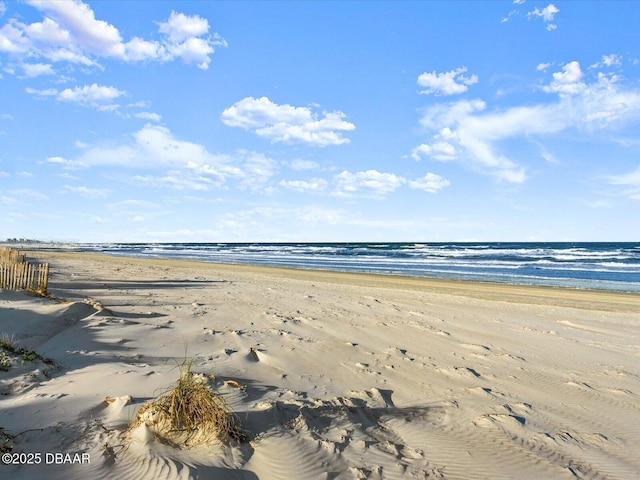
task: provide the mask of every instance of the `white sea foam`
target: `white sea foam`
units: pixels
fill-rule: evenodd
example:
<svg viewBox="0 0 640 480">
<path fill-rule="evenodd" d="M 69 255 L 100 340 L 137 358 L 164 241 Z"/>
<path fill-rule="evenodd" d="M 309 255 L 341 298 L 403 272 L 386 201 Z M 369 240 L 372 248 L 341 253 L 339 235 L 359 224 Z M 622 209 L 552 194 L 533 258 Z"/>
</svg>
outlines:
<svg viewBox="0 0 640 480">
<path fill-rule="evenodd" d="M 640 243 L 433 243 L 299 243 L 277 244 L 243 243 L 166 243 L 145 244 L 84 244 L 80 248 L 118 255 L 173 257 L 228 263 L 242 263 L 331 270 L 354 271 L 454 278 L 471 278 L 480 280 L 602 288 L 621 290 L 640 291 Z"/>
</svg>

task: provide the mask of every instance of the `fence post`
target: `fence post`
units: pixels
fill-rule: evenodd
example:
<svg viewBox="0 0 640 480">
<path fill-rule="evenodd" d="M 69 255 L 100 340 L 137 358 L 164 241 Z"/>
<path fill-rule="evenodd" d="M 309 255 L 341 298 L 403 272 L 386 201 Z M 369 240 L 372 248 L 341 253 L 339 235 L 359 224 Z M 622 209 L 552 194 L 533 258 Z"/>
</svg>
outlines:
<svg viewBox="0 0 640 480">
<path fill-rule="evenodd" d="M 48 288 L 48 282 L 49 270 L 50 266 L 49 263 L 45 263 L 44 266 L 44 273 L 41 284 L 40 288 L 43 294 L 47 292 Z"/>
</svg>

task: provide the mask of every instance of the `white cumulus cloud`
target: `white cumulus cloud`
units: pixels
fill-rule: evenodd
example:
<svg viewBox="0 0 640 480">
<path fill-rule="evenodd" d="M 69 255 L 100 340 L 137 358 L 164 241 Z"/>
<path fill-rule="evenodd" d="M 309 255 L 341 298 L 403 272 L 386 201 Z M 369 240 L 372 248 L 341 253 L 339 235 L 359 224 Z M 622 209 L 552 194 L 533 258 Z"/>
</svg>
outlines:
<svg viewBox="0 0 640 480">
<path fill-rule="evenodd" d="M 172 55 L 168 50 L 168 46 L 159 42 L 145 40 L 139 37 L 134 37 L 123 45 L 124 49 L 122 54 L 122 58 L 130 62 L 147 61 L 158 61 L 162 62 L 172 60 Z"/>
<path fill-rule="evenodd" d="M 167 35 L 172 42 L 178 43 L 192 37 L 198 37 L 206 34 L 209 30 L 209 25 L 207 20 L 197 15 L 190 16 L 172 11 L 167 21 L 159 23 L 159 32 Z"/>
<path fill-rule="evenodd" d="M 54 33 L 53 38 L 61 38 L 67 41 L 69 46 L 81 46 L 85 52 L 99 56 L 118 56 L 122 54 L 122 39 L 117 28 L 105 21 L 96 19 L 93 10 L 86 4 L 78 0 L 62 1 L 28 0 L 29 4 L 44 12 L 50 16 L 49 21 Z M 47 40 L 48 36 L 43 36 L 41 40 Z"/>
<path fill-rule="evenodd" d="M 69 88 L 63 90 L 57 95 L 57 99 L 61 101 L 75 103 L 85 106 L 100 107 L 111 105 L 114 100 L 126 94 L 126 92 L 118 90 L 114 87 L 95 84 L 87 85 L 81 87 Z"/>
<path fill-rule="evenodd" d="M 474 74 L 468 77 L 462 75 L 467 71 L 467 67 L 461 67 L 451 71 L 442 73 L 430 72 L 425 72 L 419 75 L 417 82 L 419 86 L 426 88 L 419 92 L 423 94 L 450 95 L 460 94 L 466 92 L 469 86 L 478 82 L 478 77 Z"/>
<path fill-rule="evenodd" d="M 432 144 L 422 144 L 413 149 L 410 156 L 416 160 L 419 160 L 423 157 L 430 157 L 439 161 L 447 161 L 454 160 L 457 156 L 457 151 L 455 146 L 448 142 L 444 141 L 440 141 Z"/>
<path fill-rule="evenodd" d="M 408 182 L 409 188 L 417 189 L 432 193 L 436 193 L 441 189 L 450 185 L 450 181 L 434 173 L 428 172 L 424 177 Z"/>
<path fill-rule="evenodd" d="M 191 37 L 183 41 L 183 42 L 171 44 L 167 47 L 172 57 L 181 58 L 187 64 L 196 63 L 199 69 L 207 70 L 210 62 L 210 56 L 214 51 L 213 44 L 211 41 L 204 39 L 195 37 Z"/>
<path fill-rule="evenodd" d="M 375 198 L 383 198 L 388 194 L 393 192 L 406 182 L 405 178 L 396 175 L 392 173 L 385 173 L 373 169 L 369 170 L 352 173 L 346 170 L 334 176 L 334 181 L 336 188 L 334 191 L 334 195 L 343 197 L 360 196 Z"/>
<path fill-rule="evenodd" d="M 554 4 L 549 4 L 542 9 L 536 8 L 532 11 L 527 14 L 529 18 L 533 17 L 537 17 L 542 18 L 546 25 L 546 30 L 554 30 L 557 28 L 557 24 L 552 23 L 556 14 L 560 11 Z"/>
<path fill-rule="evenodd" d="M 237 102 L 222 112 L 221 119 L 225 125 L 242 128 L 250 131 L 273 142 L 290 143 L 304 143 L 315 146 L 324 146 L 348 143 L 349 139 L 344 137 L 342 132 L 349 131 L 355 129 L 355 125 L 345 120 L 346 115 L 340 111 L 324 112 L 320 115 L 314 112 L 308 107 L 297 107 L 286 104 L 276 104 L 266 97 L 257 98 L 247 97 Z"/>
<path fill-rule="evenodd" d="M 26 76 L 31 78 L 44 75 L 53 75 L 56 73 L 53 69 L 51 64 L 36 63 L 34 64 L 23 64 L 22 67 L 24 72 Z"/>
<path fill-rule="evenodd" d="M 146 40 L 137 36 L 125 41 L 117 27 L 103 20 L 97 19 L 94 12 L 89 5 L 79 0 L 52 1 L 42 0 L 30 0 L 26 2 L 43 13 L 44 18 L 40 22 L 25 23 L 19 18 L 10 18 L 0 29 L 0 51 L 19 59 L 26 56 L 37 59 L 45 59 L 50 62 L 65 62 L 99 67 L 98 60 L 102 58 L 113 58 L 129 62 L 150 61 L 164 62 L 179 59 L 188 64 L 195 64 L 202 69 L 207 69 L 210 62 L 210 57 L 218 46 L 226 46 L 226 42 L 216 33 L 210 34 L 208 20 L 197 15 L 188 15 L 172 11 L 166 22 L 158 22 L 158 30 L 162 37 L 160 40 Z"/>
<path fill-rule="evenodd" d="M 562 71 L 553 73 L 553 82 L 544 88 L 545 91 L 551 92 L 576 93 L 585 86 L 581 81 L 583 73 L 578 61 L 572 61 L 562 67 Z"/>
<path fill-rule="evenodd" d="M 564 66 L 562 72 L 553 73 L 553 79 L 561 83 L 570 83 L 577 82 L 583 75 L 580 66 L 579 62 L 573 61 Z"/>
</svg>

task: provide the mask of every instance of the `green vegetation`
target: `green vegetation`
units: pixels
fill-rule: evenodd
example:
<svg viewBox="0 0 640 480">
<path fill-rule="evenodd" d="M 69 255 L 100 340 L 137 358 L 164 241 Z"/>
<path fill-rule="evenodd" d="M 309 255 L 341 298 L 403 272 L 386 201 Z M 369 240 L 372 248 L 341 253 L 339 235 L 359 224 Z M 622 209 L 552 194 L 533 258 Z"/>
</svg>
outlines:
<svg viewBox="0 0 640 480">
<path fill-rule="evenodd" d="M 6 433 L 2 427 L 0 427 L 0 453 L 11 453 L 14 447 L 11 443 L 12 437 Z"/>
<path fill-rule="evenodd" d="M 3 371 L 7 371 L 10 369 L 11 365 L 11 358 L 4 351 L 0 351 L 0 370 Z"/>
<path fill-rule="evenodd" d="M 30 362 L 38 360 L 50 365 L 54 363 L 52 360 L 44 358 L 34 351 L 19 347 L 17 343 L 12 335 L 3 334 L 0 338 L 0 371 L 7 371 L 11 368 L 12 360 L 16 358 L 22 362 Z"/>
</svg>

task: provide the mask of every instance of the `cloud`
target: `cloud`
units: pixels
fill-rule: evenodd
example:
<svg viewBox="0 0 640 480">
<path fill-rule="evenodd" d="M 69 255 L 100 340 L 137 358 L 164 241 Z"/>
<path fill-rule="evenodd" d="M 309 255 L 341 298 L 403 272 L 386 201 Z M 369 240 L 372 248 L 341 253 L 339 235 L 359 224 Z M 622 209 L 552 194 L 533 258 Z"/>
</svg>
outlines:
<svg viewBox="0 0 640 480">
<path fill-rule="evenodd" d="M 66 159 L 60 156 L 52 156 L 46 158 L 44 162 L 53 165 L 61 166 L 66 169 L 70 170 L 87 168 L 89 166 L 82 161 Z"/>
<path fill-rule="evenodd" d="M 334 176 L 334 183 L 337 188 L 333 191 L 334 195 L 344 197 L 361 196 L 380 199 L 393 192 L 407 181 L 403 178 L 392 173 L 382 173 L 374 169 L 352 173 L 346 170 Z"/>
<path fill-rule="evenodd" d="M 322 192 L 328 187 L 328 182 L 323 179 L 315 178 L 308 181 L 302 180 L 280 180 L 279 185 L 284 187 L 298 192 L 311 193 L 317 193 Z"/>
<path fill-rule="evenodd" d="M 121 105 L 113 102 L 119 98 L 128 96 L 128 92 L 117 89 L 116 87 L 100 85 L 94 83 L 89 85 L 77 86 L 59 91 L 54 88 L 39 90 L 28 87 L 25 90 L 27 93 L 41 97 L 55 97 L 58 101 L 77 104 L 86 107 L 94 108 L 101 111 L 116 111 L 123 119 L 138 118 L 155 122 L 159 122 L 162 118 L 158 113 L 145 111 L 133 113 L 128 113 L 127 109 L 135 109 L 148 106 L 143 102 L 131 103 Z"/>
<path fill-rule="evenodd" d="M 447 125 L 454 124 L 460 119 L 471 115 L 472 113 L 482 111 L 486 109 L 486 103 L 478 99 L 472 100 L 461 100 L 456 102 L 435 104 L 424 110 L 424 114 L 420 121 L 422 125 L 428 128 L 436 128 L 440 129 L 440 135 L 448 131 L 450 135 L 455 135 L 454 131 L 450 129 Z"/>
<path fill-rule="evenodd" d="M 599 72 L 594 77 L 586 79 L 578 61 L 565 64 L 560 71 L 553 73 L 551 82 L 541 87 L 543 91 L 556 96 L 555 101 L 524 106 L 517 106 L 501 110 L 487 111 L 487 104 L 481 100 L 469 100 L 433 105 L 424 110 L 420 123 L 432 132 L 432 142 L 426 142 L 412 149 L 411 158 L 429 157 L 435 160 L 455 160 L 463 162 L 479 172 L 494 176 L 498 180 L 514 183 L 523 183 L 526 178 L 526 168 L 501 151 L 500 142 L 507 139 L 552 135 L 571 128 L 592 132 L 609 128 L 614 129 L 636 119 L 640 113 L 640 92 L 625 88 L 620 85 L 616 76 Z"/>
<path fill-rule="evenodd" d="M 532 11 L 527 14 L 530 16 L 535 16 L 542 17 L 545 22 L 553 21 L 555 14 L 559 12 L 559 9 L 553 4 L 548 4 L 545 8 L 541 9 L 536 8 Z"/>
<path fill-rule="evenodd" d="M 19 59 L 27 57 L 45 59 L 51 62 L 63 62 L 100 67 L 98 60 L 104 58 L 111 58 L 129 62 L 152 61 L 164 62 L 181 59 L 188 64 L 195 64 L 202 69 L 207 69 L 216 47 L 228 45 L 217 33 L 209 34 L 209 25 L 207 20 L 197 15 L 190 16 L 182 13 L 172 12 L 166 22 L 158 22 L 158 31 L 164 37 L 160 40 L 146 40 L 139 37 L 134 37 L 125 42 L 117 27 L 103 20 L 97 19 L 91 7 L 79 0 L 57 1 L 31 0 L 26 3 L 43 12 L 44 18 L 41 22 L 24 23 L 17 18 L 10 18 L 7 23 L 0 28 L 0 52 L 4 52 Z"/>
<path fill-rule="evenodd" d="M 44 0 L 30 0 L 28 4 L 50 15 L 59 28 L 58 33 L 66 39 L 74 39 L 75 46 L 81 46 L 84 51 L 97 56 L 118 56 L 122 54 L 122 39 L 117 28 L 105 21 L 96 19 L 93 10 L 86 4 L 78 0 L 52 2 Z"/>
<path fill-rule="evenodd" d="M 236 182 L 236 186 L 242 189 L 263 190 L 279 169 L 276 161 L 256 152 L 240 150 L 228 155 L 209 152 L 203 145 L 176 138 L 168 128 L 159 125 L 147 124 L 143 128 L 132 134 L 126 142 L 111 143 L 107 142 L 101 145 L 89 146 L 83 144 L 83 152 L 75 158 L 66 158 L 59 156 L 50 156 L 44 162 L 67 169 L 76 169 L 98 167 L 120 167 L 135 170 L 149 170 L 153 172 L 121 177 L 123 181 L 140 185 L 178 189 L 208 190 L 221 186 L 230 181 Z M 158 175 L 157 170 L 165 171 Z"/>
<path fill-rule="evenodd" d="M 159 32 L 167 35 L 170 41 L 176 43 L 182 42 L 192 37 L 198 37 L 208 33 L 209 25 L 207 20 L 197 15 L 190 16 L 172 11 L 169 18 L 166 22 L 159 23 Z"/>
<path fill-rule="evenodd" d="M 195 174 L 191 171 L 179 170 L 171 170 L 162 175 L 137 175 L 133 176 L 128 180 L 135 185 L 158 188 L 168 188 L 176 190 L 199 191 L 205 191 L 219 186 L 222 184 L 214 178 L 208 177 L 204 175 Z"/>
<path fill-rule="evenodd" d="M 450 143 L 445 141 L 443 141 L 430 144 L 422 144 L 413 149 L 410 156 L 415 160 L 419 160 L 423 157 L 430 157 L 439 161 L 449 161 L 454 160 L 457 156 L 457 151 L 455 146 Z"/>
<path fill-rule="evenodd" d="M 530 18 L 533 17 L 537 17 L 542 18 L 546 25 L 546 30 L 555 30 L 557 27 L 557 25 L 552 23 L 556 14 L 560 11 L 554 4 L 550 4 L 545 7 L 546 8 L 540 9 L 536 7 L 533 11 L 528 12 L 527 16 Z"/>
<path fill-rule="evenodd" d="M 634 200 L 640 200 L 640 166 L 634 170 L 620 175 L 612 175 L 607 177 L 608 183 L 615 185 L 619 185 L 627 187 L 624 191 L 628 198 Z"/>
<path fill-rule="evenodd" d="M 350 139 L 343 137 L 342 132 L 355 129 L 355 125 L 345 120 L 346 115 L 339 111 L 325 112 L 320 116 L 307 107 L 296 107 L 286 104 L 281 105 L 274 103 L 266 97 L 257 98 L 247 97 L 237 102 L 222 112 L 221 119 L 225 125 L 243 128 L 271 141 L 289 144 L 298 143 L 305 143 L 309 145 L 322 147 L 330 145 L 337 145 L 348 143 Z"/>
<path fill-rule="evenodd" d="M 475 74 L 468 77 L 461 75 L 467 71 L 467 67 L 460 67 L 458 69 L 442 73 L 430 72 L 432 73 L 425 72 L 419 75 L 417 82 L 419 86 L 426 88 L 420 91 L 421 94 L 450 95 L 454 95 L 463 93 L 467 91 L 469 86 L 478 82 L 478 78 Z"/>
<path fill-rule="evenodd" d="M 118 90 L 115 87 L 99 85 L 94 83 L 94 84 L 71 88 L 63 89 L 57 96 L 57 100 L 65 102 L 74 103 L 84 106 L 98 108 L 113 107 L 112 101 L 126 94 L 126 92 Z"/>
<path fill-rule="evenodd" d="M 199 38 L 192 37 L 178 44 L 172 44 L 167 47 L 172 57 L 182 58 L 183 61 L 188 64 L 196 63 L 199 69 L 207 70 L 210 62 L 210 56 L 214 51 L 213 45 L 211 41 Z"/>
<path fill-rule="evenodd" d="M 31 78 L 44 75 L 54 75 L 55 71 L 53 69 L 51 64 L 36 63 L 34 64 L 23 64 L 22 67 L 24 72 L 27 77 Z"/>
<path fill-rule="evenodd" d="M 579 62 L 573 60 L 562 67 L 562 71 L 553 73 L 553 80 L 551 84 L 543 87 L 543 91 L 552 92 L 567 93 L 572 94 L 577 93 L 585 87 L 585 84 L 581 82 L 583 75 Z"/>
<path fill-rule="evenodd" d="M 520 11 L 516 9 L 517 10 L 511 10 L 507 15 L 507 16 L 502 18 L 501 23 L 505 23 L 510 20 L 511 17 L 515 15 L 520 15 Z M 515 5 L 521 5 L 525 3 L 525 0 L 514 0 L 512 3 Z"/>
<path fill-rule="evenodd" d="M 276 161 L 260 153 L 241 150 L 236 155 L 242 157 L 242 167 L 236 172 L 236 176 L 240 179 L 239 186 L 242 188 L 248 188 L 254 191 L 264 190 L 268 182 L 278 171 L 278 166 Z"/>
<path fill-rule="evenodd" d="M 333 179 L 335 187 L 332 193 L 335 196 L 348 198 L 358 196 L 367 198 L 382 199 L 402 186 L 406 184 L 413 189 L 419 189 L 427 192 L 434 193 L 451 184 L 449 181 L 438 175 L 429 172 L 424 177 L 414 180 L 410 180 L 392 173 L 385 173 L 374 170 L 361 171 L 353 173 L 345 170 L 339 174 L 335 175 Z"/>
<path fill-rule="evenodd" d="M 93 199 L 106 197 L 110 192 L 111 190 L 107 189 L 93 188 L 82 186 L 72 187 L 74 186 L 65 185 L 64 187 L 65 191 L 78 194 L 84 197 Z"/>
<path fill-rule="evenodd" d="M 517 14 L 517 12 L 515 11 L 510 11 L 506 16 L 501 19 L 501 23 L 505 23 L 508 22 L 513 15 Z"/>
<path fill-rule="evenodd" d="M 428 172 L 425 176 L 416 180 L 407 182 L 410 188 L 417 189 L 432 193 L 436 193 L 441 189 L 450 185 L 449 181 L 438 175 L 430 172 Z"/>
<path fill-rule="evenodd" d="M 609 66 L 620 66 L 622 63 L 622 58 L 620 55 L 614 54 L 610 54 L 612 55 L 603 55 L 602 61 L 604 65 Z"/>
<path fill-rule="evenodd" d="M 199 169 L 210 174 L 223 175 L 216 166 L 223 165 L 229 158 L 225 156 L 213 154 L 207 151 L 205 147 L 199 144 L 177 139 L 173 135 L 168 128 L 157 125 L 148 124 L 129 137 L 129 141 L 122 143 L 105 142 L 101 145 L 89 146 L 82 142 L 76 145 L 84 150 L 76 159 L 68 159 L 58 156 L 47 157 L 47 163 L 57 164 L 65 167 L 84 168 L 107 166 L 114 166 L 134 168 L 182 168 Z"/>
<path fill-rule="evenodd" d="M 49 96 L 57 96 L 58 94 L 58 90 L 54 88 L 39 90 L 28 87 L 24 90 L 30 94 L 44 97 Z"/>
<path fill-rule="evenodd" d="M 1 203 L 9 207 L 26 207 L 30 206 L 35 202 L 41 202 L 49 200 L 48 196 L 34 189 L 25 188 L 23 189 L 14 189 L 2 192 L 6 195 L 0 195 L 0 203 Z M 4 177 L 3 176 L 0 171 L 0 177 Z"/>
<path fill-rule="evenodd" d="M 30 94 L 42 97 L 55 97 L 58 101 L 78 104 L 85 107 L 95 108 L 99 110 L 117 110 L 119 105 L 113 103 L 113 100 L 125 95 L 127 92 L 119 90 L 114 87 L 94 84 L 69 88 L 59 91 L 53 88 L 38 90 L 28 87 L 24 90 Z"/>
<path fill-rule="evenodd" d="M 173 135 L 166 127 L 147 124 L 146 126 L 134 134 L 135 143 L 123 148 L 129 148 L 138 165 L 155 166 L 165 165 L 174 166 L 185 166 L 189 168 L 203 171 L 210 175 L 223 176 L 220 167 L 226 159 L 222 156 L 213 154 L 207 151 L 205 147 L 199 144 L 177 139 Z M 96 160 L 102 159 L 103 152 L 99 150 L 93 150 Z"/>
<path fill-rule="evenodd" d="M 618 54 L 610 54 L 608 55 L 603 55 L 601 61 L 594 64 L 590 66 L 590 68 L 613 67 L 618 67 L 622 65 L 622 56 Z"/>
<path fill-rule="evenodd" d="M 197 63 L 199 68 L 203 69 L 207 69 L 210 61 L 210 56 L 214 51 L 214 46 L 227 46 L 226 41 L 216 33 L 212 37 L 206 38 L 200 38 L 209 32 L 209 25 L 208 20 L 196 15 L 190 16 L 172 11 L 169 18 L 166 22 L 159 23 L 159 32 L 165 34 L 168 39 L 166 47 L 171 56 L 182 58 L 187 63 Z"/>
<path fill-rule="evenodd" d="M 158 122 L 162 119 L 161 115 L 158 114 L 154 112 L 140 112 L 133 115 L 136 118 L 144 119 L 156 122 Z"/>
<path fill-rule="evenodd" d="M 317 169 L 321 166 L 317 162 L 308 160 L 300 159 L 293 159 L 288 165 L 294 170 L 310 170 Z"/>
<path fill-rule="evenodd" d="M 120 58 L 129 62 L 134 62 L 153 61 L 164 62 L 174 60 L 166 45 L 157 41 L 148 41 L 138 37 L 134 37 L 123 45 L 123 49 Z"/>
</svg>

